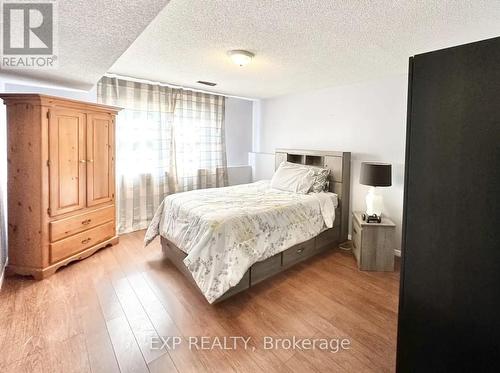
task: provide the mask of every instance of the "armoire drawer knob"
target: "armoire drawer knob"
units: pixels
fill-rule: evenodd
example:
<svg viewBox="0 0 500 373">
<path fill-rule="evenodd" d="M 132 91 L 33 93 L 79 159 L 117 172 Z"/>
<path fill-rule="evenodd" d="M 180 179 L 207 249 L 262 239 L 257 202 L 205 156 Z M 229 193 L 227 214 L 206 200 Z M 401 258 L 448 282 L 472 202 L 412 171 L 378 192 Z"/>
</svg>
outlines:
<svg viewBox="0 0 500 373">
<path fill-rule="evenodd" d="M 90 224 L 91 220 L 92 219 L 87 219 L 83 221 L 82 222 L 83 225 L 87 225 Z"/>
<path fill-rule="evenodd" d="M 91 238 L 88 238 L 83 240 L 80 242 L 83 244 L 85 244 L 91 241 Z"/>
</svg>

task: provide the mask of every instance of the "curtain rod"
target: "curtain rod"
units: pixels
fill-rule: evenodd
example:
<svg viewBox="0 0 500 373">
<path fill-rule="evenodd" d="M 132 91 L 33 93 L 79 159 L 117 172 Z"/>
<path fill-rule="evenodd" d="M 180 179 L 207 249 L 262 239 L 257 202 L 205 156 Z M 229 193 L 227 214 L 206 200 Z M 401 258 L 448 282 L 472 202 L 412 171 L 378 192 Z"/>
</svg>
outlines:
<svg viewBox="0 0 500 373">
<path fill-rule="evenodd" d="M 204 93 L 217 95 L 227 97 L 235 98 L 250 101 L 256 101 L 256 99 L 247 97 L 232 95 L 224 94 L 206 90 L 189 87 L 182 86 L 173 84 L 160 82 L 158 81 L 154 81 L 126 76 L 111 73 L 107 73 L 103 76 L 114 78 L 132 81 L 140 83 L 143 83 L 163 86 L 172 88 L 176 88 L 194 91 Z"/>
</svg>

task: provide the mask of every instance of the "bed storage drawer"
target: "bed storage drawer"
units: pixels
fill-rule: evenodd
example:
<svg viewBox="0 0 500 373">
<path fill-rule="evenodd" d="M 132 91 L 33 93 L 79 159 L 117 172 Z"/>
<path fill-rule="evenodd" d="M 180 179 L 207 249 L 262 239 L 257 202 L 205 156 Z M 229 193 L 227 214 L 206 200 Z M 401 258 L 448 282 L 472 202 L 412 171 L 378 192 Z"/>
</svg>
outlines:
<svg viewBox="0 0 500 373">
<path fill-rule="evenodd" d="M 64 238 L 86 230 L 93 227 L 97 226 L 109 221 L 114 221 L 115 215 L 115 207 L 113 205 L 107 207 L 91 211 L 86 213 L 73 216 L 49 223 L 50 241 L 54 242 Z"/>
<path fill-rule="evenodd" d="M 267 278 L 281 271 L 282 265 L 282 254 L 280 253 L 273 256 L 263 261 L 253 264 L 251 268 L 251 285 L 254 285 Z"/>
<path fill-rule="evenodd" d="M 168 241 L 168 240 L 161 236 L 160 237 L 162 250 L 165 257 L 169 259 L 175 266 L 179 271 L 183 273 L 186 278 L 192 283 L 197 286 L 195 281 L 190 272 L 186 266 L 183 262 L 187 255 L 187 254 Z"/>
<path fill-rule="evenodd" d="M 113 237 L 115 234 L 115 223 L 113 221 L 94 228 L 59 241 L 55 243 L 50 244 L 50 262 L 54 263 L 93 246 L 97 245 L 102 242 Z"/>
<path fill-rule="evenodd" d="M 214 303 L 218 303 L 240 292 L 249 288 L 250 288 L 250 270 L 247 270 L 244 275 L 240 281 L 237 285 L 231 288 L 219 298 Z"/>
<path fill-rule="evenodd" d="M 319 249 L 333 248 L 337 246 L 338 242 L 339 234 L 339 229 L 338 227 L 334 227 L 326 230 L 318 235 L 316 238 L 316 247 Z"/>
<path fill-rule="evenodd" d="M 283 267 L 288 267 L 293 265 L 309 257 L 314 255 L 317 251 L 315 245 L 315 238 L 309 240 L 302 243 L 296 245 L 290 248 L 283 252 L 283 256 L 282 261 Z"/>
</svg>

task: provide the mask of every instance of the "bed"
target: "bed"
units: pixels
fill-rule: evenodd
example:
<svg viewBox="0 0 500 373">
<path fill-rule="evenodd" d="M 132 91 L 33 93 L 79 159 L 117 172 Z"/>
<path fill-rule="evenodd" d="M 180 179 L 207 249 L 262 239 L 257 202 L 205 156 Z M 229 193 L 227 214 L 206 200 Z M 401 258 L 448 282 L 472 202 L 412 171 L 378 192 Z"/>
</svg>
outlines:
<svg viewBox="0 0 500 373">
<path fill-rule="evenodd" d="M 146 233 L 145 240 L 146 245 L 159 235 L 163 253 L 186 277 L 198 287 L 209 303 L 219 302 L 248 288 L 296 264 L 336 246 L 347 238 L 349 202 L 350 153 L 343 152 L 278 149 L 275 154 L 275 170 L 285 161 L 295 164 L 323 167 L 330 170 L 326 190 L 319 193 L 301 194 L 272 188 L 268 180 L 242 185 L 191 191 L 167 196 L 159 207 Z"/>
</svg>

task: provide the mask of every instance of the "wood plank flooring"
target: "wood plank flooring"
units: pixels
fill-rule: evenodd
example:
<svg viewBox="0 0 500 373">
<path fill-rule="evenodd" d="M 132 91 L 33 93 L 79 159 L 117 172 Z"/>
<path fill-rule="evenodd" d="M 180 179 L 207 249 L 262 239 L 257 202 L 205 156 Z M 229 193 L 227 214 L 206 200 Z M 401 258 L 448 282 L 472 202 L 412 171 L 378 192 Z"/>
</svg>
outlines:
<svg viewBox="0 0 500 373">
<path fill-rule="evenodd" d="M 0 293 L 0 372 L 11 372 L 268 372 L 389 372 L 394 371 L 399 273 L 359 272 L 351 253 L 333 250 L 298 265 L 220 304 L 209 305 L 198 291 L 167 261 L 163 260 L 158 239 L 145 249 L 142 243 L 144 231 L 120 236 L 120 244 L 100 251 L 87 259 L 67 266 L 48 279 L 40 282 L 21 277 L 7 277 Z M 308 338 L 348 338 L 351 348 L 337 352 L 312 350 L 263 349 L 264 336 Z M 251 337 L 248 350 L 240 341 L 237 349 L 189 350 L 189 338 L 199 336 L 222 337 L 240 336 Z M 159 337 L 178 336 L 183 341 L 175 349 L 162 345 Z"/>
</svg>

